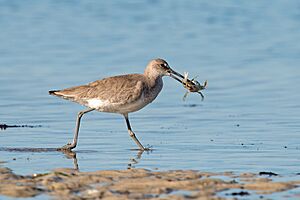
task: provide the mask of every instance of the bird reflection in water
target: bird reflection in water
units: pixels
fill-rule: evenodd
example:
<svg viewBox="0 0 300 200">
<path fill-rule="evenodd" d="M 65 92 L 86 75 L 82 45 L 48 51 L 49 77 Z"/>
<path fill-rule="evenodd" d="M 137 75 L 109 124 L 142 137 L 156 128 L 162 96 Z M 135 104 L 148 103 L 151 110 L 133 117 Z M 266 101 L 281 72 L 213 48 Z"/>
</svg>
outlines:
<svg viewBox="0 0 300 200">
<path fill-rule="evenodd" d="M 76 151 L 78 152 L 72 151 L 57 151 L 57 148 L 25 148 L 27 147 L 21 148 L 2 147 L 1 146 L 0 151 L 13 152 L 33 152 L 37 153 L 56 152 L 60 152 L 64 154 L 67 159 L 72 159 L 73 163 L 73 167 L 74 169 L 79 171 L 79 166 L 77 157 L 77 153 L 85 153 L 90 151 Z M 128 164 L 127 163 L 127 168 L 130 169 L 135 168 L 135 167 L 140 161 L 144 152 L 143 150 L 139 150 L 135 156 L 134 158 L 130 158 Z M 147 154 L 151 153 L 153 151 L 147 151 Z"/>
</svg>

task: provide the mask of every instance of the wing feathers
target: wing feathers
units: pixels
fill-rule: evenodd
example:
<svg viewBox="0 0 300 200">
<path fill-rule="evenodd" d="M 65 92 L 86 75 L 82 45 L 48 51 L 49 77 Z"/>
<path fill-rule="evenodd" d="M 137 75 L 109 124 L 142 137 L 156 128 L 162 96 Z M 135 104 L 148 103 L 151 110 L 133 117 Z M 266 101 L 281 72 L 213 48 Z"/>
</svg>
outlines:
<svg viewBox="0 0 300 200">
<path fill-rule="evenodd" d="M 83 104 L 83 101 L 87 101 L 89 99 L 99 99 L 104 101 L 108 101 L 112 103 L 129 103 L 137 100 L 141 96 L 145 89 L 145 77 L 140 74 L 132 74 L 130 75 L 126 75 L 111 77 L 100 80 L 95 81 L 86 85 L 78 86 L 65 89 L 61 90 L 57 90 L 49 91 L 49 94 L 57 96 Z"/>
</svg>

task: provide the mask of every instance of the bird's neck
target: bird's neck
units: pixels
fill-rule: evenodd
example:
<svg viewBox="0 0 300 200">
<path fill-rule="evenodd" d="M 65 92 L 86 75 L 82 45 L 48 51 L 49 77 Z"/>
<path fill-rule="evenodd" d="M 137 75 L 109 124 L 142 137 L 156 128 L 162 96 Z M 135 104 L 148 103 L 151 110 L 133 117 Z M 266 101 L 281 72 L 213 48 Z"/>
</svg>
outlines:
<svg viewBox="0 0 300 200">
<path fill-rule="evenodd" d="M 144 73 L 146 74 L 144 74 L 147 80 L 149 88 L 155 87 L 157 84 L 158 83 L 162 81 L 162 76 L 157 74 L 149 73 L 151 74 Z"/>
<path fill-rule="evenodd" d="M 162 76 L 151 76 L 153 77 L 146 76 L 147 84 L 147 88 L 145 92 L 145 97 L 146 101 L 151 102 L 155 99 L 162 89 L 163 85 L 163 83 Z"/>
</svg>

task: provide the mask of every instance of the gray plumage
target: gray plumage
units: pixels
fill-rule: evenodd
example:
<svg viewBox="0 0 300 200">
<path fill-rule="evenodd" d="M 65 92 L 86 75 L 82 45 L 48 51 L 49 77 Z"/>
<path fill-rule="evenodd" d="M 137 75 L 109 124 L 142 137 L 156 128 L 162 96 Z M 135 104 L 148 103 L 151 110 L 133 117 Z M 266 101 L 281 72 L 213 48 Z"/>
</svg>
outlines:
<svg viewBox="0 0 300 200">
<path fill-rule="evenodd" d="M 81 112 L 78 115 L 74 139 L 72 144 L 68 144 L 61 149 L 66 150 L 70 150 L 76 146 L 80 121 L 82 115 L 93 110 L 104 112 L 120 113 L 125 117 L 128 129 L 130 135 L 141 149 L 146 150 L 137 139 L 131 129 L 128 117 L 128 113 L 134 112 L 144 107 L 155 99 L 162 89 L 163 85 L 162 76 L 168 75 L 174 78 L 171 74 L 176 72 L 171 69 L 166 61 L 162 59 L 157 59 L 150 61 L 145 70 L 144 74 L 130 74 L 110 77 L 95 81 L 85 85 L 77 86 L 61 90 L 55 90 L 49 91 L 49 94 L 57 96 L 83 105 L 89 107 L 89 109 Z"/>
</svg>

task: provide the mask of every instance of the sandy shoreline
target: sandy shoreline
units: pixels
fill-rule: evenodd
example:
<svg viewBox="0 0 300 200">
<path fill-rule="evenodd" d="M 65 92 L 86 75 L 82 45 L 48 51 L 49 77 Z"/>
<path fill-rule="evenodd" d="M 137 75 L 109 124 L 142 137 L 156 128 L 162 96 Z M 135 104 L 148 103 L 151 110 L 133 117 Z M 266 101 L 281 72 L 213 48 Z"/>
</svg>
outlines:
<svg viewBox="0 0 300 200">
<path fill-rule="evenodd" d="M 14 174 L 9 168 L 0 168 L 0 194 L 4 196 L 15 197 L 34 197 L 43 194 L 48 195 L 52 198 L 57 199 L 151 199 L 234 199 L 235 197 L 248 196 L 255 192 L 261 199 L 266 195 L 278 192 L 287 191 L 300 186 L 300 180 L 294 181 L 277 182 L 272 180 L 272 176 L 266 176 L 266 174 L 260 174 L 246 173 L 237 175 L 231 172 L 217 173 L 202 172 L 189 170 L 151 171 L 144 169 L 112 170 L 104 170 L 92 172 L 82 172 L 72 169 L 57 169 L 48 173 L 28 175 L 26 176 Z M 218 193 L 228 191 L 225 197 Z M 231 188 L 238 192 L 230 192 Z"/>
</svg>

